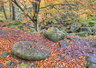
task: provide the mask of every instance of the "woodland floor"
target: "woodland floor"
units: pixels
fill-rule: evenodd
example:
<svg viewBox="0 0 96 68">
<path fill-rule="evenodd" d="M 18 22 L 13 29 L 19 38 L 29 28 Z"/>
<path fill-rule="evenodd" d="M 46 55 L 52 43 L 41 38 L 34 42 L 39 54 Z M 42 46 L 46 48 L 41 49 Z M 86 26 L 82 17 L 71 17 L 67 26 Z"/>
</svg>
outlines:
<svg viewBox="0 0 96 68">
<path fill-rule="evenodd" d="M 82 42 L 83 38 L 81 38 L 82 40 L 79 39 L 79 37 L 78 40 L 75 40 L 75 43 L 72 41 L 68 39 L 63 39 L 69 42 L 71 44 L 68 47 L 64 48 L 60 48 L 59 43 L 60 42 L 53 43 L 55 42 L 49 41 L 49 40 L 45 38 L 43 34 L 37 33 L 32 34 L 31 32 L 24 32 L 14 28 L 14 29 L 6 27 L 1 27 L 3 28 L 0 28 L 2 30 L 7 30 L 7 33 L 0 35 L 0 52 L 1 54 L 3 50 L 4 51 L 10 52 L 11 50 L 12 45 L 16 43 L 16 42 L 23 41 L 29 41 L 36 42 L 43 45 L 47 46 L 50 50 L 51 54 L 50 57 L 45 59 L 46 60 L 36 61 L 25 61 L 29 63 L 30 62 L 36 62 L 37 66 L 37 68 L 59 68 L 55 66 L 58 65 L 60 65 L 62 67 L 64 66 L 66 68 L 84 68 L 86 63 L 85 58 L 88 55 L 96 54 L 96 50 L 95 49 L 90 47 L 91 46 L 87 46 L 85 43 L 85 41 L 83 41 Z M 3 63 L 3 68 L 6 64 L 6 63 L 10 62 L 8 61 L 2 57 L 0 57 L 0 63 Z M 10 61 L 19 61 L 19 59 L 14 59 L 14 56 L 13 55 L 9 55 L 7 56 Z M 61 58 L 63 59 L 57 57 L 60 55 L 65 56 L 65 57 Z M 76 38 L 78 37 L 73 36 L 69 36 L 69 37 L 74 38 L 74 37 Z M 3 22 L 4 23 L 0 23 L 2 25 L 5 23 Z M 63 41 L 62 39 L 61 41 Z"/>
</svg>

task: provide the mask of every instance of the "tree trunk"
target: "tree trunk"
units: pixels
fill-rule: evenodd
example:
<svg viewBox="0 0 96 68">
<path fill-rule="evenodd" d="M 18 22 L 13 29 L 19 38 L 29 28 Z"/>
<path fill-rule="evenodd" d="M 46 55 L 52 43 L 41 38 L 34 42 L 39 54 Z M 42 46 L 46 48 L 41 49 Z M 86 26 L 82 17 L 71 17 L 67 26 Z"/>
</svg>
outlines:
<svg viewBox="0 0 96 68">
<path fill-rule="evenodd" d="M 16 0 L 13 0 L 15 1 L 11 1 L 15 3 L 15 5 L 19 7 L 20 9 L 24 14 L 26 16 L 34 23 L 34 27 L 37 32 L 38 30 L 38 26 L 39 22 L 38 24 L 39 20 L 38 22 L 38 16 L 40 8 L 40 4 L 41 0 L 37 0 L 34 2 L 32 2 L 33 8 L 33 12 L 34 16 L 32 17 L 27 13 L 25 13 L 24 9 L 18 4 Z"/>
<path fill-rule="evenodd" d="M 38 25 L 39 21 L 38 23 L 38 17 L 36 17 L 38 16 L 34 17 L 34 22 L 33 20 L 34 24 L 35 30 L 38 31 Z"/>
<path fill-rule="evenodd" d="M 2 5 L 4 15 L 5 17 L 5 19 L 7 19 L 7 15 L 5 9 L 4 5 L 3 7 Z"/>
<path fill-rule="evenodd" d="M 15 8 L 13 4 L 12 5 L 12 20 L 15 20 Z"/>
<path fill-rule="evenodd" d="M 33 20 L 36 32 L 37 30 L 38 32 L 38 23 L 39 25 L 38 16 L 40 8 L 40 4 L 41 0 L 36 0 L 36 2 L 33 2 L 32 6 L 33 4 L 33 12 L 34 10 L 33 14 L 34 12 Z"/>
<path fill-rule="evenodd" d="M 10 11 L 10 17 L 8 18 L 12 19 L 12 7 L 11 5 L 9 9 Z"/>
</svg>

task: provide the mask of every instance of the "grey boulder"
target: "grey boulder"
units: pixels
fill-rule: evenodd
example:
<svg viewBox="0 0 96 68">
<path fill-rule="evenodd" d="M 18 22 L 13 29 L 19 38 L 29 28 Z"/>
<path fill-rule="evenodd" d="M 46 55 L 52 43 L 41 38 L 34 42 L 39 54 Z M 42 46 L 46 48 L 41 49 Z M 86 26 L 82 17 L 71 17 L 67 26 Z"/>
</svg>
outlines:
<svg viewBox="0 0 96 68">
<path fill-rule="evenodd" d="M 61 48 L 64 48 L 69 46 L 69 43 L 66 41 L 60 41 L 59 43 Z"/>
<path fill-rule="evenodd" d="M 87 56 L 86 60 L 87 62 L 87 67 L 90 68 L 96 68 L 96 56 Z"/>
<path fill-rule="evenodd" d="M 94 39 L 94 40 L 90 42 L 92 47 L 96 48 L 96 39 Z"/>
<path fill-rule="evenodd" d="M 29 41 L 21 41 L 16 43 L 15 43 L 12 48 L 12 51 L 15 56 L 16 54 L 16 56 L 21 58 L 24 59 L 36 61 L 42 60 L 49 56 L 50 55 L 50 51 L 49 50 L 46 46 L 40 45 L 36 43 Z"/>
<path fill-rule="evenodd" d="M 3 68 L 3 64 L 1 62 L 0 64 L 0 68 Z"/>
</svg>

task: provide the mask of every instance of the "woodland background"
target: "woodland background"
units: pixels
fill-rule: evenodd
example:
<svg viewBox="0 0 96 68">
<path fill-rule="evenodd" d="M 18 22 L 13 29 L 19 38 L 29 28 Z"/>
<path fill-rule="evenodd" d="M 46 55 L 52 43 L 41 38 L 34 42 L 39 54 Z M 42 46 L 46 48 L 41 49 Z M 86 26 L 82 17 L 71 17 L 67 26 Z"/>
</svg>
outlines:
<svg viewBox="0 0 96 68">
<path fill-rule="evenodd" d="M 30 41 L 42 44 L 48 47 L 51 53 L 50 57 L 44 60 L 34 62 L 36 63 L 36 66 L 33 68 L 62 68 L 63 66 L 67 68 L 87 68 L 86 65 L 85 57 L 89 55 L 95 54 L 96 56 L 96 17 L 96 0 L 0 0 L 0 55 L 3 54 L 3 51 L 7 52 L 11 52 L 12 45 L 20 41 Z M 51 41 L 45 37 L 43 33 L 49 29 L 49 30 L 53 28 L 50 27 L 58 28 L 61 31 L 65 33 L 66 37 L 60 41 L 55 42 Z M 2 67 L 4 68 L 8 62 L 13 61 L 19 61 L 21 60 L 13 57 L 15 56 L 8 54 L 10 55 L 7 55 L 8 60 L 6 60 L 6 58 L 0 56 L 0 63 L 4 64 L 3 65 Z M 62 48 L 59 44 L 62 41 L 66 41 L 68 42 L 70 46 Z M 95 47 L 94 45 L 95 48 L 90 47 L 91 45 L 88 43 L 92 41 L 92 43 L 93 41 L 92 46 L 94 43 Z M 34 61 L 26 61 L 24 62 L 21 63 L 23 64 L 32 62 Z M 61 59 L 63 54 L 63 56 L 66 56 L 62 59 Z M 25 68 L 28 68 L 26 65 L 25 66 Z M 20 68 L 22 68 L 22 64 L 21 66 Z M 57 66 L 57 67 L 55 66 L 56 64 Z M 83 41 L 86 40 L 88 41 Z M 87 47 L 85 46 L 88 45 Z M 95 59 L 96 61 L 96 58 Z M 32 67 L 32 64 L 31 65 Z"/>
<path fill-rule="evenodd" d="M 70 0 L 72 1 L 68 0 L 22 0 L 18 1 L 14 0 L 1 0 L 0 3 L 0 17 L 1 21 L 4 20 L 8 20 L 12 21 L 13 20 L 17 20 L 21 22 L 21 23 L 27 25 L 25 24 L 29 25 L 28 29 L 33 28 L 32 32 L 33 31 L 36 31 L 41 30 L 45 28 L 52 27 L 50 26 L 55 26 L 59 27 L 64 26 L 65 30 L 68 32 L 80 32 L 82 33 L 81 34 L 85 32 L 86 33 L 85 31 L 81 32 L 84 27 L 85 30 L 85 28 L 89 28 L 89 30 L 91 26 L 96 26 L 96 1 L 94 0 L 80 0 L 82 1 L 76 0 Z M 20 28 L 22 28 L 25 26 L 20 26 Z"/>
</svg>

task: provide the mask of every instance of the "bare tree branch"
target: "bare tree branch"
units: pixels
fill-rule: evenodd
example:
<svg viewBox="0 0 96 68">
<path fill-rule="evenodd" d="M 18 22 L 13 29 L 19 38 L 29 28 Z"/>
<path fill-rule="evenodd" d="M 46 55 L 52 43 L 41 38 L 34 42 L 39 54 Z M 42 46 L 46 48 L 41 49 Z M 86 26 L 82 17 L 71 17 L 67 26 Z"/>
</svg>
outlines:
<svg viewBox="0 0 96 68">
<path fill-rule="evenodd" d="M 72 5 L 73 6 L 77 6 L 73 4 L 67 4 L 61 3 L 59 4 L 54 4 L 45 6 L 40 8 L 41 9 L 47 8 L 48 7 L 60 5 L 64 6 L 68 6 Z"/>
<path fill-rule="evenodd" d="M 20 7 L 20 9 L 24 14 L 26 16 L 32 21 L 34 21 L 32 17 L 31 17 L 26 13 L 25 12 L 23 8 L 18 4 L 16 0 L 11 0 L 19 9 Z"/>
</svg>

